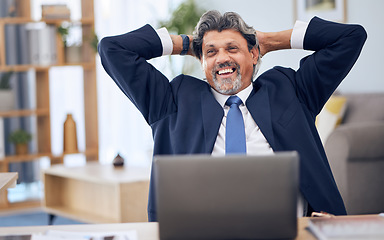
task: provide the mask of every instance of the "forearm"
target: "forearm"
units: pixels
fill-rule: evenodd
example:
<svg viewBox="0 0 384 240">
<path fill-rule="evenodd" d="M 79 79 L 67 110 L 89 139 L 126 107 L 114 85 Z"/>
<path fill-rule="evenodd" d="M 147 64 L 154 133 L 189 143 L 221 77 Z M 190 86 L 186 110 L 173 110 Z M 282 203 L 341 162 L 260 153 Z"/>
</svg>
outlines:
<svg viewBox="0 0 384 240">
<path fill-rule="evenodd" d="M 313 54 L 307 56 L 300 61 L 300 66 L 296 73 L 296 83 L 298 87 L 298 94 L 306 98 L 302 100 L 303 103 L 307 102 L 310 111 L 315 114 L 319 113 L 330 96 L 349 72 L 356 61 L 361 51 L 366 38 L 366 33 L 363 27 L 356 25 L 344 24 L 331 22 L 315 17 L 310 21 L 303 40 L 303 49 L 313 51 Z"/>
<path fill-rule="evenodd" d="M 136 30 L 121 35 L 106 37 L 101 40 L 98 46 L 102 64 L 105 70 L 121 90 L 132 102 L 139 110 L 149 124 L 155 122 L 163 117 L 163 114 L 174 111 L 172 92 L 170 88 L 169 80 L 165 76 L 146 61 L 164 55 L 162 44 L 156 31 L 151 26 L 147 25 Z M 162 104 L 167 105 L 167 111 L 161 111 L 164 109 Z M 170 50 L 164 54 L 171 54 Z"/>
<path fill-rule="evenodd" d="M 292 33 L 292 29 L 289 29 L 291 30 L 287 30 L 278 32 L 257 32 L 257 36 L 259 41 L 260 48 L 260 52 L 262 56 L 269 52 L 273 51 L 286 49 L 290 49 L 291 47 L 290 41 Z"/>
</svg>

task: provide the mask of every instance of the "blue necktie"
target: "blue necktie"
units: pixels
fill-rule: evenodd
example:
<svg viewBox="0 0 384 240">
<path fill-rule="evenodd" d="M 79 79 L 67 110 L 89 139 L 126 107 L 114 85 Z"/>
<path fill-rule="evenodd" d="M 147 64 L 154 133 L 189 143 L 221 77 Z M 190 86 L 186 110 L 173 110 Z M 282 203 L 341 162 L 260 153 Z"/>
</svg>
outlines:
<svg viewBox="0 0 384 240">
<path fill-rule="evenodd" d="M 225 142 L 226 154 L 237 153 L 246 153 L 246 145 L 245 130 L 244 123 L 241 111 L 240 112 L 239 105 L 243 103 L 240 98 L 236 96 L 232 96 L 228 98 L 225 104 L 230 107 L 227 117 L 226 122 L 226 137 Z"/>
</svg>

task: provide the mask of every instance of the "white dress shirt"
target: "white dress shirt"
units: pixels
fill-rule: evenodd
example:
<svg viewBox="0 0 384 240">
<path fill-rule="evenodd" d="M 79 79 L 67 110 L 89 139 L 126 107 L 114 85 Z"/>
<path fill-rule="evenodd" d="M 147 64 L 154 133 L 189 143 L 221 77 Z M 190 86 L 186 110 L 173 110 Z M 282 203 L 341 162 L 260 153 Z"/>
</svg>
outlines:
<svg viewBox="0 0 384 240">
<path fill-rule="evenodd" d="M 239 107 L 242 113 L 244 122 L 246 139 L 246 149 L 247 155 L 273 154 L 273 151 L 266 139 L 252 117 L 250 113 L 245 105 L 246 100 L 249 96 L 253 89 L 253 85 L 251 83 L 247 88 L 236 94 L 243 102 Z M 213 89 L 211 90 L 215 98 L 224 109 L 224 116 L 221 123 L 214 147 L 212 153 L 213 156 L 221 156 L 225 155 L 225 144 L 226 122 L 227 115 L 230 108 L 229 106 L 225 105 L 225 103 L 230 96 L 219 93 Z"/>
</svg>

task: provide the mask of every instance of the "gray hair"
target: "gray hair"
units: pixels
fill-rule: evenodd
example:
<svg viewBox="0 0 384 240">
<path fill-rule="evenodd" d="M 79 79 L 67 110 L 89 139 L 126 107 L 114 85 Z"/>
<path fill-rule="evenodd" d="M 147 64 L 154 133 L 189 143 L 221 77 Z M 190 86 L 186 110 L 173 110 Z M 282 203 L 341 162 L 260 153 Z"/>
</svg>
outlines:
<svg viewBox="0 0 384 240">
<path fill-rule="evenodd" d="M 194 53 L 197 58 L 202 59 L 202 52 L 203 38 L 206 33 L 213 30 L 220 32 L 224 30 L 231 29 L 235 30 L 241 33 L 247 42 L 249 52 L 253 48 L 257 48 L 259 52 L 257 64 L 254 66 L 253 75 L 254 78 L 260 66 L 261 62 L 261 56 L 259 47 L 259 43 L 256 34 L 256 30 L 251 26 L 247 25 L 240 15 L 234 12 L 227 12 L 222 15 L 219 11 L 212 10 L 203 14 L 198 23 L 193 34 L 192 48 Z"/>
</svg>

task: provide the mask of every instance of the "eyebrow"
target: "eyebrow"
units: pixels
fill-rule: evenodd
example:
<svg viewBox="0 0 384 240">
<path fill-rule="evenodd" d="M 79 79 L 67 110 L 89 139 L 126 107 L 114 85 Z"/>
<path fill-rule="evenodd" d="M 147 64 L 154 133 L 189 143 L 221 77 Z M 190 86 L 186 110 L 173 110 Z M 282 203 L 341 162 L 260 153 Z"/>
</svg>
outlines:
<svg viewBox="0 0 384 240">
<path fill-rule="evenodd" d="M 231 41 L 226 43 L 225 45 L 227 46 L 233 44 L 239 45 L 238 44 L 236 41 L 233 40 Z M 215 44 L 206 44 L 205 47 L 215 47 Z"/>
</svg>

